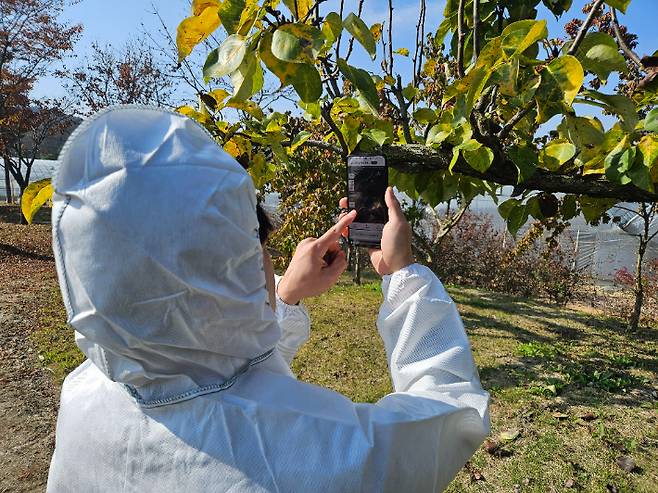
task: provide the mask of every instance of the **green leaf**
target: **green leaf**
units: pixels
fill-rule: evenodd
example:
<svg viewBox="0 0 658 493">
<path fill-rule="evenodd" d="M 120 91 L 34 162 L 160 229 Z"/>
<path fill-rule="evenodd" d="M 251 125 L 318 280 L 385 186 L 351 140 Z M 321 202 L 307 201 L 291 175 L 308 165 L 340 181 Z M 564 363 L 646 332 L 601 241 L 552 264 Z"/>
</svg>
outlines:
<svg viewBox="0 0 658 493">
<path fill-rule="evenodd" d="M 514 56 L 511 60 L 499 66 L 493 74 L 491 79 L 493 84 L 498 84 L 500 93 L 507 96 L 516 96 L 518 92 L 517 87 L 517 82 L 519 74 L 519 58 Z"/>
<path fill-rule="evenodd" d="M 658 132 L 658 108 L 654 108 L 648 113 L 645 119 L 644 125 L 644 129 L 651 132 Z"/>
<path fill-rule="evenodd" d="M 580 196 L 578 200 L 581 211 L 587 222 L 593 223 L 600 219 L 603 214 L 617 203 L 617 200 L 613 199 L 603 199 L 584 196 Z"/>
<path fill-rule="evenodd" d="M 419 93 L 418 89 L 411 83 L 404 88 L 403 87 L 402 93 L 405 98 L 409 101 L 413 101 Z"/>
<path fill-rule="evenodd" d="M 464 150 L 463 155 L 468 164 L 477 171 L 484 173 L 492 164 L 494 156 L 492 151 L 487 146 L 481 146 L 474 150 Z"/>
<path fill-rule="evenodd" d="M 618 115 L 621 121 L 622 128 L 628 132 L 633 131 L 639 120 L 635 105 L 631 99 L 623 95 L 610 95 L 592 90 L 583 91 L 583 95 L 600 102 L 603 104 L 597 104 L 585 99 L 578 99 L 577 102 L 598 106 Z"/>
<path fill-rule="evenodd" d="M 613 150 L 609 153 L 604 162 L 606 176 L 610 181 L 624 185 L 631 183 L 632 179 L 628 174 L 634 163 L 636 155 L 636 148 L 630 146 L 628 140 L 628 136 L 625 136 Z"/>
<path fill-rule="evenodd" d="M 375 84 L 369 73 L 362 69 L 359 69 L 349 65 L 342 58 L 338 58 L 338 66 L 341 74 L 355 86 L 359 93 L 364 98 L 373 114 L 378 114 L 380 101 Z"/>
<path fill-rule="evenodd" d="M 366 50 L 370 55 L 373 60 L 376 58 L 376 43 L 371 31 L 363 21 L 353 13 L 350 13 L 343 22 L 345 28 Z"/>
<path fill-rule="evenodd" d="M 545 20 L 536 21 L 534 20 L 521 20 L 510 24 L 506 26 L 501 35 L 502 40 L 501 45 L 503 51 L 508 58 L 522 53 L 539 41 L 547 37 L 548 33 Z"/>
<path fill-rule="evenodd" d="M 541 149 L 539 155 L 539 160 L 543 167 L 551 171 L 558 171 L 560 167 L 572 158 L 573 158 L 576 152 L 576 147 L 571 143 L 558 140 L 554 140 Z"/>
<path fill-rule="evenodd" d="M 226 0 L 220 4 L 218 15 L 228 34 L 232 34 L 236 33 L 239 27 L 239 23 L 242 13 L 247 7 L 247 0 Z M 252 0 L 248 1 L 252 4 Z"/>
<path fill-rule="evenodd" d="M 576 56 L 581 63 L 584 70 L 594 73 L 600 79 L 605 83 L 610 73 L 614 71 L 623 72 L 627 72 L 627 67 L 625 59 L 619 52 L 619 48 L 616 42 L 608 33 L 598 31 L 590 33 L 584 38 L 577 51 Z M 571 46 L 572 42 L 564 44 L 563 52 L 567 52 Z"/>
<path fill-rule="evenodd" d="M 512 198 L 502 203 L 498 207 L 498 211 L 500 215 L 503 219 L 508 219 L 510 214 L 513 209 L 521 205 L 521 202 L 516 199 Z"/>
<path fill-rule="evenodd" d="M 435 111 L 431 109 L 427 108 L 419 108 L 413 112 L 413 117 L 418 123 L 425 124 L 430 123 L 436 121 L 438 117 Z"/>
<path fill-rule="evenodd" d="M 313 63 L 325 44 L 326 39 L 320 30 L 312 26 L 305 24 L 298 23 L 296 24 L 286 24 L 280 27 L 274 32 L 272 40 L 271 49 L 273 55 L 281 60 L 290 62 Z"/>
<path fill-rule="evenodd" d="M 231 75 L 231 82 L 234 88 L 232 96 L 235 101 L 247 100 L 257 93 L 262 89 L 264 81 L 264 75 L 259 59 L 255 54 L 247 56 L 243 59 L 242 64 Z"/>
<path fill-rule="evenodd" d="M 554 15 L 559 16 L 570 9 L 573 0 L 543 0 L 544 5 L 551 11 Z"/>
<path fill-rule="evenodd" d="M 617 9 L 625 13 L 627 8 L 632 0 L 605 0 L 605 3 L 612 7 Z"/>
<path fill-rule="evenodd" d="M 292 85 L 304 103 L 313 103 L 318 101 L 322 94 L 322 83 L 320 75 L 315 67 L 309 64 L 286 62 L 274 56 L 271 51 L 272 34 L 269 32 L 264 35 L 259 44 L 259 51 L 261 58 L 268 69 L 278 77 L 281 82 L 282 86 Z"/>
<path fill-rule="evenodd" d="M 511 210 L 511 211 L 507 220 L 507 226 L 508 230 L 515 238 L 519 230 L 527 221 L 529 216 L 529 212 L 527 206 L 520 206 Z"/>
<path fill-rule="evenodd" d="M 518 176 L 517 183 L 521 183 L 531 177 L 536 172 L 538 163 L 538 154 L 535 149 L 527 146 L 516 146 L 509 149 L 508 156 L 517 168 L 518 172 Z"/>
<path fill-rule="evenodd" d="M 291 143 L 290 149 L 293 151 L 295 150 L 301 145 L 309 139 L 312 135 L 310 132 L 306 131 L 300 131 L 294 138 Z"/>
<path fill-rule="evenodd" d="M 325 36 L 326 42 L 329 47 L 335 43 L 343 29 L 343 23 L 340 15 L 335 12 L 331 12 L 326 15 L 324 21 L 322 25 L 322 32 Z"/>
<path fill-rule="evenodd" d="M 591 117 L 577 117 L 570 115 L 566 115 L 561 123 L 558 127 L 560 137 L 568 139 L 581 149 L 602 144 L 604 140 L 604 129 L 601 123 L 597 118 Z"/>
<path fill-rule="evenodd" d="M 29 225 L 31 224 L 35 215 L 38 211 L 48 200 L 52 200 L 53 190 L 50 178 L 31 183 L 24 191 L 21 197 L 21 210 Z"/>
<path fill-rule="evenodd" d="M 570 112 L 571 105 L 580 89 L 584 79 L 584 73 L 579 61 L 574 56 L 565 55 L 555 59 L 544 68 L 541 73 L 541 81 L 535 95 L 538 107 L 537 123 L 544 123 L 556 114 Z"/>
<path fill-rule="evenodd" d="M 211 51 L 207 59 L 203 68 L 203 73 L 206 83 L 212 78 L 218 78 L 228 75 L 238 69 L 245 55 L 247 48 L 247 44 L 243 36 L 234 34 L 227 37 L 217 49 Z"/>
<path fill-rule="evenodd" d="M 409 56 L 409 49 L 405 48 L 400 48 L 396 50 L 395 49 L 394 53 L 397 54 L 407 57 Z"/>
<path fill-rule="evenodd" d="M 304 110 L 304 118 L 309 121 L 318 120 L 321 116 L 321 108 L 318 102 L 305 103 L 301 100 L 297 103 L 300 108 Z"/>
<path fill-rule="evenodd" d="M 321 77 L 315 66 L 307 64 L 297 64 L 297 69 L 291 79 L 291 83 L 297 93 L 302 101 L 308 103 L 317 102 L 322 95 L 322 84 Z"/>
</svg>

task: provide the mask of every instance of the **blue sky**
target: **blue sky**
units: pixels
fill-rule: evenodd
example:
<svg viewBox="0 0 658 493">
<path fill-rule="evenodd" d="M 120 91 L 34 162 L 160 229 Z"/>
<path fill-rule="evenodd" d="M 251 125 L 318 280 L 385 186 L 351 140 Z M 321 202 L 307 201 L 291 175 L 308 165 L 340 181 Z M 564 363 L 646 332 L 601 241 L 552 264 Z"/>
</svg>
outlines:
<svg viewBox="0 0 658 493">
<path fill-rule="evenodd" d="M 93 42 L 120 46 L 129 39 L 139 37 L 144 30 L 155 31 L 160 25 L 154 13 L 153 0 L 82 0 L 81 2 L 66 9 L 64 17 L 72 23 L 83 23 L 84 33 L 74 52 L 82 59 L 88 52 Z M 626 16 L 620 16 L 620 21 L 627 24 L 639 37 L 639 46 L 636 51 L 642 56 L 658 50 L 658 0 L 632 0 Z M 414 45 L 418 8 L 418 0 L 394 0 L 394 48 L 406 47 L 412 49 Z M 171 31 L 175 32 L 176 26 L 189 12 L 188 0 L 162 0 L 156 3 L 158 10 Z M 367 0 L 363 18 L 369 24 L 387 19 L 387 0 Z M 428 0 L 428 31 L 434 30 L 443 17 L 444 0 Z M 41 82 L 35 89 L 36 96 L 58 96 L 64 93 L 57 79 L 48 79 Z M 544 9 L 538 17 L 549 19 L 549 35 L 554 36 L 563 35 L 562 25 L 571 15 L 558 19 Z M 373 63 L 360 47 L 356 47 L 351 61 L 354 65 L 375 69 L 380 61 Z M 411 67 L 410 61 L 402 57 L 396 57 L 397 69 Z M 323 6 L 324 11 L 337 10 L 338 0 L 329 0 Z M 587 0 L 574 0 L 573 16 L 578 13 Z M 348 0 L 346 6 L 357 2 Z"/>
</svg>

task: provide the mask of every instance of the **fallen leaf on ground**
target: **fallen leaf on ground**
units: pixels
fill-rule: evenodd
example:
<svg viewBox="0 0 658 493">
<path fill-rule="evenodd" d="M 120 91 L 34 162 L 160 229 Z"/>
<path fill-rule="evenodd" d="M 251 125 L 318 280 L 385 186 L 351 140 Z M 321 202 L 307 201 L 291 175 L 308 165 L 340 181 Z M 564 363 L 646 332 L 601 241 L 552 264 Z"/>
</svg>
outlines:
<svg viewBox="0 0 658 493">
<path fill-rule="evenodd" d="M 509 442 L 513 441 L 520 436 L 520 431 L 515 429 L 510 429 L 512 430 L 508 430 L 501 432 L 499 436 L 502 441 Z"/>
</svg>

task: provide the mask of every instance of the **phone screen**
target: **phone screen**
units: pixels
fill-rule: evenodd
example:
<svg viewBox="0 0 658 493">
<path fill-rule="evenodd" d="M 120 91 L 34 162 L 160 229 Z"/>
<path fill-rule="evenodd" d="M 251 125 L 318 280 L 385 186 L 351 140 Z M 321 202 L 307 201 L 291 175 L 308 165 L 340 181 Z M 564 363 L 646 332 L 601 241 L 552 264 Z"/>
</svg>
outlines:
<svg viewBox="0 0 658 493">
<path fill-rule="evenodd" d="M 353 243 L 359 245 L 376 246 L 380 245 L 383 227 L 389 218 L 384 197 L 388 182 L 388 172 L 384 156 L 349 156 L 348 161 L 348 208 L 357 210 L 357 216 L 354 222 L 349 226 L 349 237 Z"/>
</svg>

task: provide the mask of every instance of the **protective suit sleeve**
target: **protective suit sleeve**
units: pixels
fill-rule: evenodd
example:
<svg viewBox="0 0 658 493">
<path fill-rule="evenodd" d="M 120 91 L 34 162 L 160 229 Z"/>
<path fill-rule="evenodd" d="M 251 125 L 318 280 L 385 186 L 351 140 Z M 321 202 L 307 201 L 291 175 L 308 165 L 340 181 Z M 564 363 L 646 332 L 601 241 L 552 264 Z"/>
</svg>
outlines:
<svg viewBox="0 0 658 493">
<path fill-rule="evenodd" d="M 297 305 L 289 305 L 282 301 L 277 294 L 276 299 L 276 317 L 281 329 L 281 337 L 278 342 L 276 347 L 286 362 L 290 365 L 299 348 L 307 341 L 310 336 L 310 318 L 306 308 L 301 302 Z M 282 277 L 280 276 L 275 276 L 275 283 L 277 287 Z"/>
<path fill-rule="evenodd" d="M 406 462 L 414 462 L 420 466 L 418 473 L 434 480 L 428 490 L 440 491 L 449 483 L 477 449 L 489 432 L 488 393 L 482 389 L 464 327 L 455 305 L 436 276 L 425 266 L 414 264 L 383 278 L 382 288 L 384 300 L 379 313 L 377 326 L 384 343 L 395 392 L 378 401 L 377 406 L 401 414 L 400 435 L 405 435 L 391 452 Z M 414 441 L 411 423 L 423 423 L 422 432 Z"/>
</svg>

